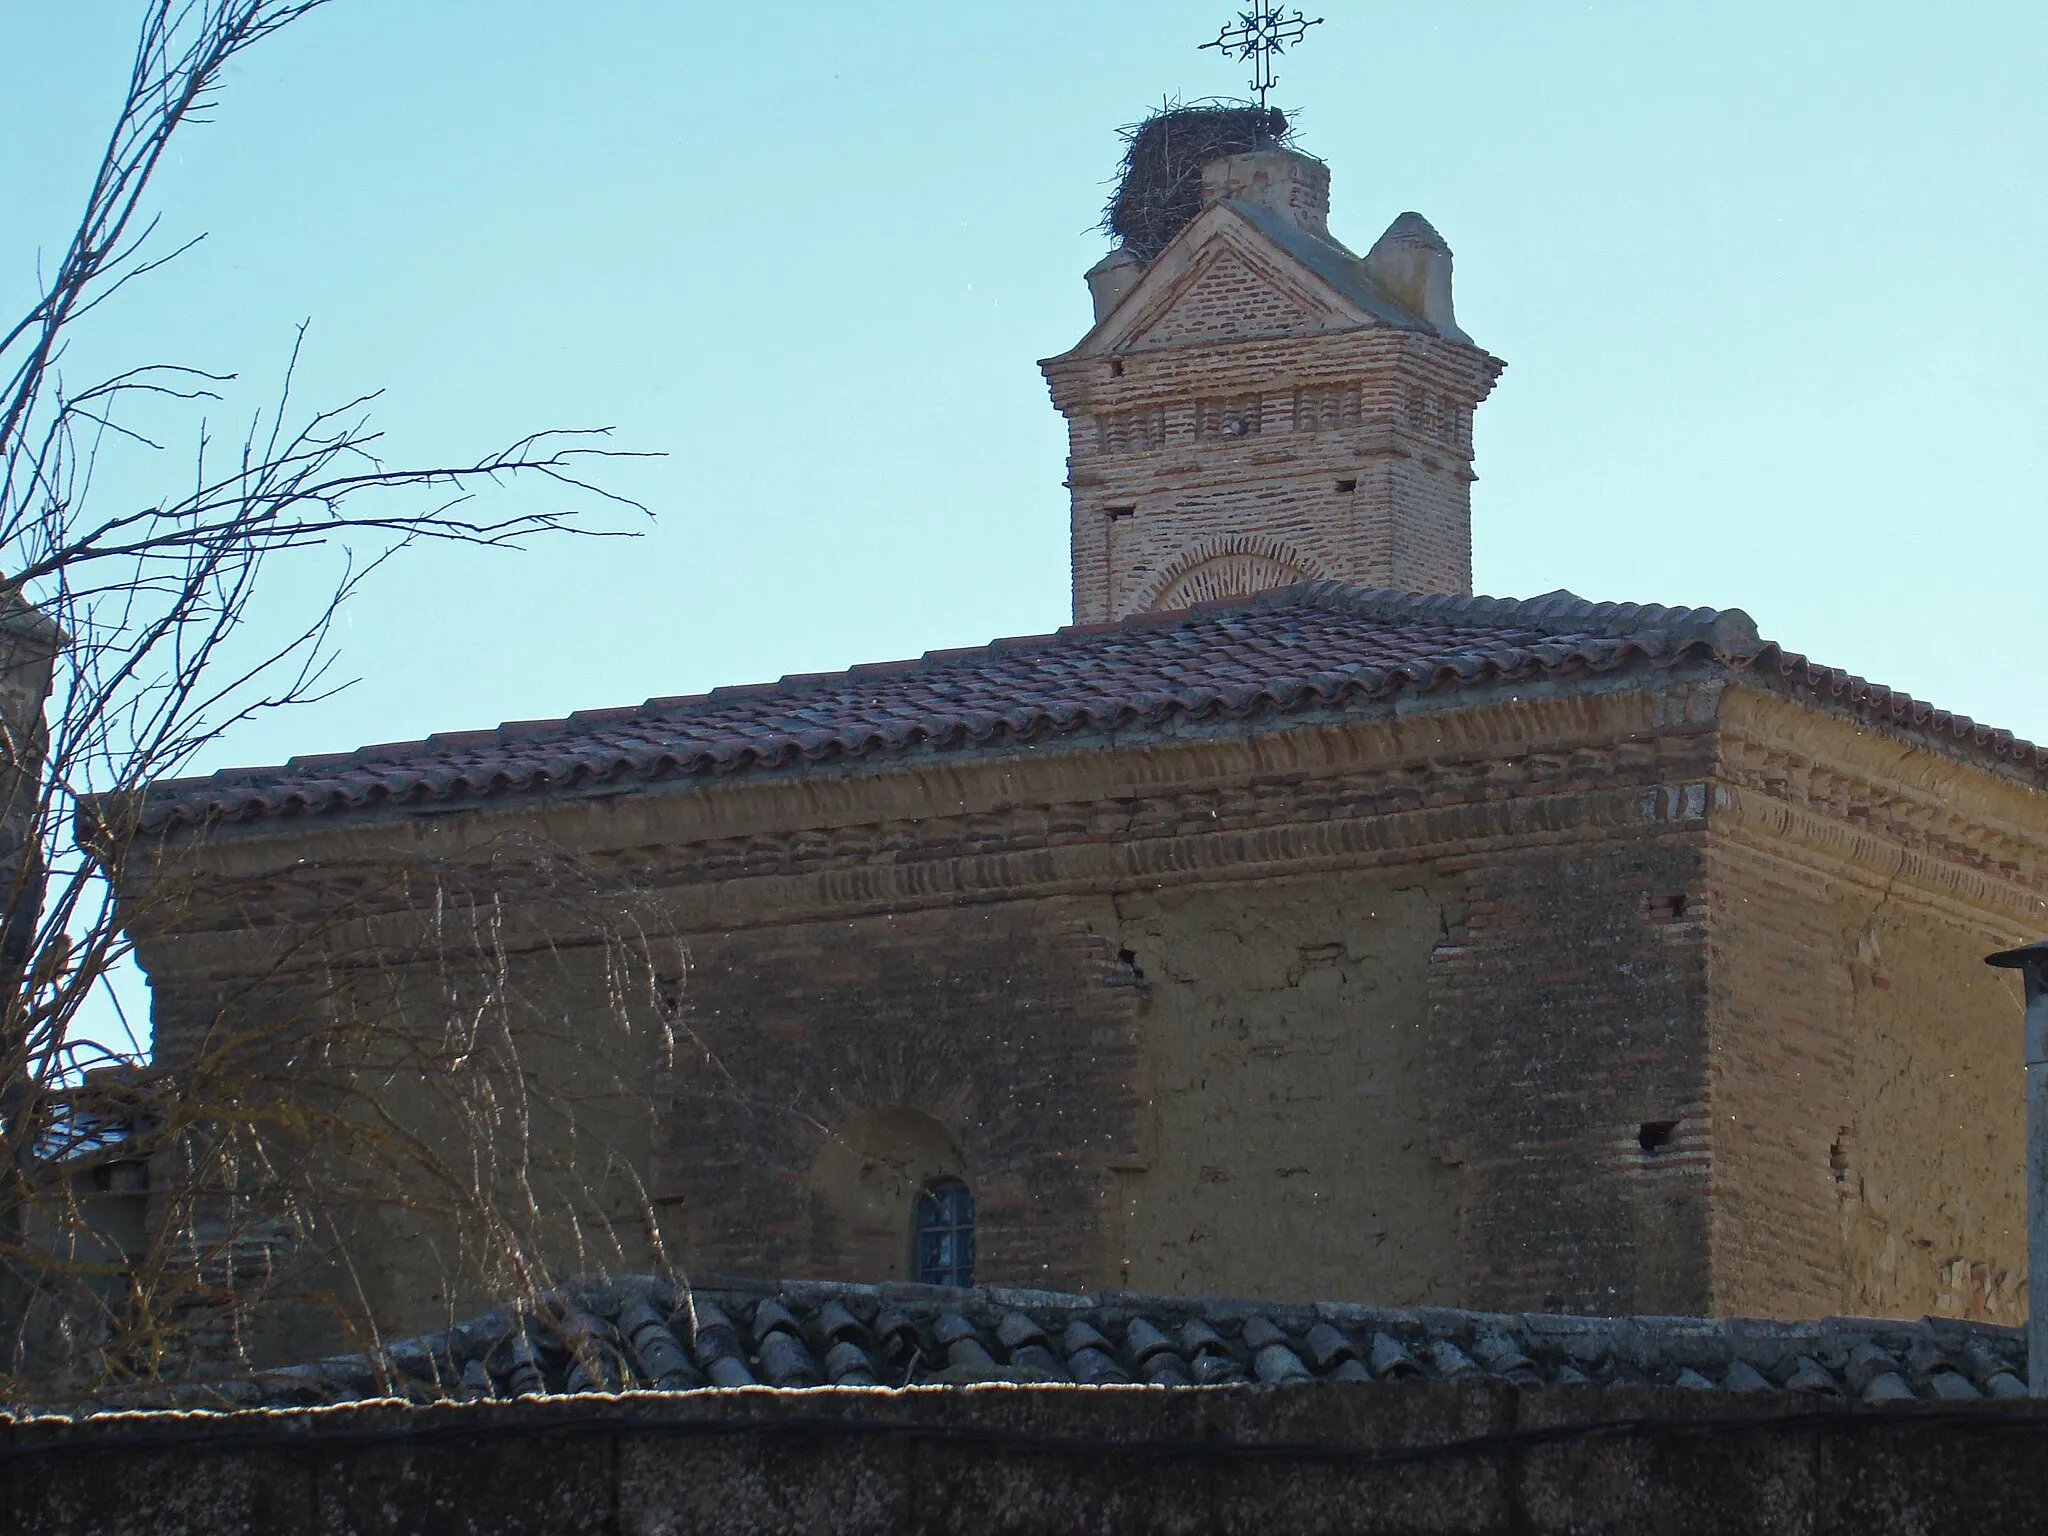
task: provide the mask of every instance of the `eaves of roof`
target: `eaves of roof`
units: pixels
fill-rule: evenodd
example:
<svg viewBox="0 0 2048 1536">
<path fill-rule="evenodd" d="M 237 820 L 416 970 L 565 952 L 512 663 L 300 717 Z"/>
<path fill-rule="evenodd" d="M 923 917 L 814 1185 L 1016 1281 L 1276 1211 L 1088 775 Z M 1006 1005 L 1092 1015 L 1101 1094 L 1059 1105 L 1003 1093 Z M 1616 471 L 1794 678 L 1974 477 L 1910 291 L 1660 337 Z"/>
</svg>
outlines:
<svg viewBox="0 0 2048 1536">
<path fill-rule="evenodd" d="M 140 828 L 158 834 L 218 822 L 282 828 L 316 818 L 472 810 L 542 795 L 620 793 L 753 773 L 871 770 L 916 753 L 983 753 L 1093 744 L 1188 728 L 1275 728 L 1389 700 L 1513 683 L 1571 684 L 1641 665 L 1717 664 L 1769 687 L 1792 692 L 2040 782 L 2048 777 L 2048 753 L 2030 743 L 1762 641 L 1743 612 L 1588 602 L 1565 592 L 1528 600 L 1405 594 L 1313 581 L 1244 598 L 831 673 L 450 735 L 152 784 L 142 800 Z"/>
<path fill-rule="evenodd" d="M 427 1401 L 654 1390 L 673 1393 L 763 1386 L 785 1390 L 994 1382 L 1177 1388 L 1322 1382 L 1368 1390 L 1431 1382 L 1495 1382 L 1529 1390 L 1595 1386 L 1664 1386 L 1749 1397 L 1754 1394 L 1875 1403 L 2023 1397 L 2026 1347 L 2019 1329 L 1957 1320 L 1837 1318 L 1813 1321 L 1509 1314 L 1330 1302 L 1306 1305 L 1217 1298 L 807 1281 L 699 1281 L 691 1290 L 652 1276 L 572 1285 L 381 1351 L 106 1399 L 102 1407 L 299 1407 L 385 1396 Z"/>
</svg>

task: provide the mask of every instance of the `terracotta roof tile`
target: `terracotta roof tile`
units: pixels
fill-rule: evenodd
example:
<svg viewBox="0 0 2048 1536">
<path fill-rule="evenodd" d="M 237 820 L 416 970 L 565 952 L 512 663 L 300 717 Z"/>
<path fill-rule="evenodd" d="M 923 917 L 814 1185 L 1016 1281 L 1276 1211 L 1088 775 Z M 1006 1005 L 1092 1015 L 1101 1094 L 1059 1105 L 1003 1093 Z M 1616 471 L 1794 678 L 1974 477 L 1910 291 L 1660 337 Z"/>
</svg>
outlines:
<svg viewBox="0 0 2048 1536">
<path fill-rule="evenodd" d="M 1391 1308 L 1352 1303 L 1285 1304 L 1232 1299 L 805 1281 L 706 1281 L 689 1291 L 648 1276 L 572 1285 L 381 1351 L 177 1387 L 143 1389 L 133 1404 L 113 1395 L 96 1406 L 302 1406 L 393 1394 L 421 1399 L 642 1389 L 681 1391 L 760 1384 L 784 1388 L 1028 1382 L 1195 1384 L 1310 1381 L 1399 1384 L 1430 1380 L 1499 1380 L 1529 1391 L 1576 1384 L 1680 1386 L 1702 1391 L 1798 1393 L 1868 1402 L 2002 1398 L 2025 1395 L 2026 1341 L 2018 1329 L 1961 1320 L 1837 1318 L 1810 1321 L 1498 1314 L 1447 1308 Z"/>
<path fill-rule="evenodd" d="M 469 807 L 502 796 L 624 788 L 693 777 L 832 764 L 911 751 L 1004 749 L 1193 723 L 1248 721 L 1476 684 L 1603 673 L 1639 659 L 1663 664 L 1707 658 L 2038 773 L 2048 769 L 2048 755 L 2030 744 L 1762 642 L 1742 612 L 1587 602 L 1565 592 L 1528 600 L 1402 594 L 1316 581 L 1247 598 L 879 664 L 608 709 L 294 759 L 280 767 L 235 769 L 151 786 L 141 824 L 155 830 L 211 821 L 330 815 L 418 805 Z"/>
</svg>

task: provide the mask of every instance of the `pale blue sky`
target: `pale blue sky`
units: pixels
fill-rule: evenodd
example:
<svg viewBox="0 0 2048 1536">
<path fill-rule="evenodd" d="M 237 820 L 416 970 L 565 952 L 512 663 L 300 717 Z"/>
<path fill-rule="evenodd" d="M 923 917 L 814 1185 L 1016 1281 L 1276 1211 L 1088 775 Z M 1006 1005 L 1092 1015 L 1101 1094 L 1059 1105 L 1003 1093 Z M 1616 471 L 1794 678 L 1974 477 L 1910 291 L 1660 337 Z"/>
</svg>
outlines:
<svg viewBox="0 0 2048 1536">
<path fill-rule="evenodd" d="M 410 559 L 357 600 L 344 638 L 349 694 L 241 732 L 207 768 L 607 705 L 1051 629 L 1068 618 L 1063 439 L 1033 363 L 1077 340 L 1089 320 L 1081 274 L 1106 248 L 1093 231 L 1126 124 L 1163 96 L 1237 93 L 1241 67 L 1195 49 L 1229 12 L 1204 0 L 1037 0 L 1029 5 L 339 0 L 235 71 L 214 125 L 190 132 L 160 189 L 170 235 L 210 232 L 197 253 L 107 315 L 79 362 L 179 358 L 269 385 L 300 319 L 311 317 L 308 399 L 379 388 L 395 451 L 457 459 L 540 425 L 616 425 L 621 444 L 670 454 L 615 477 L 661 514 L 648 538 L 499 555 L 445 550 Z M 1334 176 L 1333 228 L 1360 250 L 1402 209 L 1423 211 L 1455 247 L 1460 321 L 1510 368 L 1477 422 L 1476 555 L 1480 591 L 1741 606 L 1785 644 L 2023 733 L 2048 739 L 2048 613 L 2024 573 L 2048 567 L 2041 487 L 2048 262 L 2048 9 L 2037 3 L 1451 0 L 1401 5 L 1332 0 L 1277 92 Z M 59 244 L 120 84 L 136 5 L 115 0 L 0 0 L 0 293 L 14 306 L 38 249 Z"/>
</svg>

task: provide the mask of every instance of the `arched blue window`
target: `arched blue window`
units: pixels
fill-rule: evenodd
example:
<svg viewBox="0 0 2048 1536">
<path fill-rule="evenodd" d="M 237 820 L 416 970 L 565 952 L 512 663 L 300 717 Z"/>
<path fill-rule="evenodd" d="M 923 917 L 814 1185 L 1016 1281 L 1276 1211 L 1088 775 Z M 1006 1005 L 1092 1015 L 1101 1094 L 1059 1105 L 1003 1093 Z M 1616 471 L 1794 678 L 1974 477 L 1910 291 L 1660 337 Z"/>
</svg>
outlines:
<svg viewBox="0 0 2048 1536">
<path fill-rule="evenodd" d="M 927 1186 L 917 1198 L 915 1213 L 914 1258 L 917 1281 L 925 1284 L 972 1287 L 975 1255 L 974 1211 L 972 1193 L 963 1182 L 948 1179 Z"/>
</svg>

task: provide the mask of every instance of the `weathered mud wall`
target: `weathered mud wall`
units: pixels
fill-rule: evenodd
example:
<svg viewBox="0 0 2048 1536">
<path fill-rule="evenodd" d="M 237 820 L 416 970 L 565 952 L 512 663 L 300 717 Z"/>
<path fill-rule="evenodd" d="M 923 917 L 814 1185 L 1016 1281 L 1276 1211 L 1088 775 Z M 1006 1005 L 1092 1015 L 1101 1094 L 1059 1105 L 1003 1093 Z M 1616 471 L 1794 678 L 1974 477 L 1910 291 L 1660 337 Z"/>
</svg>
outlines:
<svg viewBox="0 0 2048 1536">
<path fill-rule="evenodd" d="M 565 1183 L 538 1192 L 554 1213 L 580 1213 L 547 1262 L 856 1279 L 904 1276 L 915 1192 L 936 1177 L 964 1178 L 978 1200 L 979 1278 L 997 1284 L 1202 1290 L 1596 1312 L 2009 1314 L 2017 1290 L 2016 1010 L 1980 954 L 2030 933 L 2040 905 L 2041 793 L 1984 769 L 1702 671 L 1538 687 L 1308 727 L 714 784 L 696 790 L 224 839 L 209 855 L 237 878 L 337 882 L 355 864 L 462 866 L 512 829 L 652 907 L 689 961 L 666 974 L 677 1050 L 625 1063 L 611 1101 L 579 1060 L 614 1039 L 616 979 L 560 936 L 507 876 L 508 987 L 547 1039 L 521 1051 Z M 145 945 L 162 1029 L 227 983 L 262 980 L 260 922 Z M 449 1291 L 427 1281 L 442 1258 L 392 1229 L 360 1282 L 406 1331 L 438 1322 Z M 617 1231 L 613 1259 L 577 1234 L 607 1224 Z M 589 1114 L 549 1120 L 551 1087 Z"/>
<path fill-rule="evenodd" d="M 689 1005 L 655 1176 L 673 1262 L 697 1271 L 877 1280 L 906 1277 L 913 1198 L 931 1178 L 960 1176 L 974 1190 L 980 1274 L 998 1283 L 1080 1289 L 1099 1284 L 1115 1265 L 1109 1167 L 1131 1159 L 1136 1133 L 1134 979 L 1084 902 L 1042 899 L 743 929 L 694 939 Z"/>
<path fill-rule="evenodd" d="M 1118 1179 L 1125 1233 L 1111 1282 L 1121 1288 L 1180 1294 L 1366 1295 L 1398 1305 L 1464 1300 L 1456 1175 L 1435 1155 L 1440 1086 L 1430 1036 L 1427 971 L 1446 923 L 1444 891 L 1425 871 L 1373 871 L 1134 894 L 1115 901 L 1120 946 L 1141 983 L 1147 1139 L 1140 1158 Z"/>
<path fill-rule="evenodd" d="M 1987 951 L 2037 936 L 2048 922 L 2042 853 L 2045 809 L 2038 792 L 1817 711 L 1745 689 L 1724 709 L 1722 798 L 1709 857 L 1713 988 L 1712 1109 L 1715 1311 L 1779 1316 L 1940 1314 L 2019 1323 L 2025 1312 L 2024 1126 L 2017 981 L 1981 964 Z"/>
<path fill-rule="evenodd" d="M 446 966 L 421 960 L 414 942 L 368 953 L 327 936 L 351 967 L 304 964 L 260 974 L 260 986 L 195 970 L 232 955 L 238 941 L 216 935 L 159 948 L 154 1000 L 160 1050 L 183 1048 L 188 1089 L 203 1102 L 233 1102 L 238 1117 L 232 1141 L 206 1121 L 159 1147 L 152 1161 L 150 1224 L 165 1293 L 185 1309 L 212 1310 L 229 1282 L 265 1283 L 281 1298 L 219 1338 L 201 1329 L 199 1357 L 285 1362 L 361 1345 L 378 1331 L 431 1329 L 528 1291 L 535 1258 L 556 1274 L 647 1269 L 658 1264 L 658 1212 L 648 1183 L 659 1092 L 672 1057 L 646 987 L 627 997 L 610 952 L 595 942 L 529 949 L 499 962 L 470 956 Z M 180 1262 L 196 1270 L 197 1294 L 175 1275 Z M 165 1235 L 169 1222 L 183 1223 L 189 1236 Z"/>
<path fill-rule="evenodd" d="M 1489 852 L 1461 868 L 1466 905 L 1432 965 L 1430 1029 L 1445 1087 L 1436 1110 L 1439 1154 L 1461 1172 L 1466 1273 L 1461 1304 L 1538 1311 L 1696 1314 L 1707 1307 L 1707 1166 L 1700 1135 L 1706 993 L 1701 921 L 1695 905 L 1707 801 L 1697 752 L 1662 764 L 1672 781 L 1632 796 L 1633 828 L 1585 824 L 1570 841 Z"/>
</svg>

